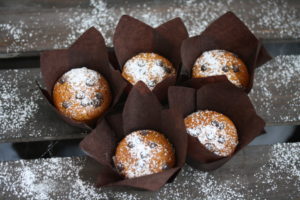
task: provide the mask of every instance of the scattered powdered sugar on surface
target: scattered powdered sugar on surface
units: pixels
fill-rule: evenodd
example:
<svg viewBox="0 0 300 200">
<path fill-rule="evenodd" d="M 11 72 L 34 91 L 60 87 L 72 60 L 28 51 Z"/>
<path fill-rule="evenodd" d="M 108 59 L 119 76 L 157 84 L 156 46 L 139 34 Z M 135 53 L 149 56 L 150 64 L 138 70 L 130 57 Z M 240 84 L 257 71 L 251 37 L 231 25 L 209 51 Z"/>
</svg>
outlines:
<svg viewBox="0 0 300 200">
<path fill-rule="evenodd" d="M 187 133 L 194 137 L 197 137 L 201 144 L 202 144 L 209 150 L 220 156 L 227 156 L 232 153 L 236 146 L 238 142 L 236 133 L 237 133 L 235 126 L 226 122 L 222 117 L 224 115 L 214 112 L 209 111 L 198 111 L 189 115 L 185 119 L 185 123 L 187 127 Z M 210 115 L 209 119 L 204 117 Z M 235 133 L 235 137 L 231 134 Z"/>
<path fill-rule="evenodd" d="M 254 175 L 258 182 L 262 183 L 265 188 L 265 192 L 274 192 L 278 191 L 282 187 L 286 186 L 291 187 L 293 186 L 298 189 L 295 191 L 291 190 L 290 193 L 287 193 L 287 199 L 293 199 L 291 195 L 298 194 L 298 199 L 300 196 L 300 147 L 299 143 L 286 144 L 276 144 L 272 146 L 270 154 L 270 159 L 267 163 L 260 167 Z M 290 148 L 286 147 L 290 146 Z"/>
<path fill-rule="evenodd" d="M 172 74 L 176 75 L 175 74 L 174 71 L 175 72 L 174 68 L 170 68 L 173 66 L 166 66 L 166 63 L 155 54 L 153 53 L 141 53 L 136 56 L 130 59 L 126 62 L 124 66 L 122 76 L 126 75 L 130 81 L 133 85 L 137 83 L 138 81 L 142 81 L 152 90 L 154 89 L 156 85 L 162 81 L 168 76 Z"/>
<path fill-rule="evenodd" d="M 283 55 L 282 56 L 278 56 L 274 59 L 270 61 L 256 70 L 255 75 L 255 80 L 259 80 L 254 82 L 253 89 L 249 95 L 257 111 L 261 116 L 262 118 L 267 119 L 271 122 L 275 124 L 284 122 L 289 123 L 293 122 L 300 121 L 300 92 L 299 88 L 300 84 L 300 57 L 297 55 L 291 55 L 287 56 Z"/>
<path fill-rule="evenodd" d="M 6 69 L 0 70 L 0 80 L 1 84 L 0 89 L 0 141 L 19 141 L 56 138 L 75 136 L 80 137 L 87 134 L 85 131 L 78 129 L 66 124 L 50 107 L 38 88 L 36 81 L 37 80 L 42 84 L 40 70 L 39 68 L 28 68 L 24 69 Z"/>
<path fill-rule="evenodd" d="M 300 189 L 300 159 L 299 155 L 300 147 L 300 143 L 292 143 L 288 144 L 277 144 L 269 147 L 265 147 L 259 158 L 256 158 L 256 149 L 261 147 L 251 147 L 244 153 L 240 153 L 235 156 L 237 160 L 229 162 L 220 169 L 210 172 L 202 172 L 185 165 L 173 183 L 167 184 L 157 192 L 147 192 L 122 188 L 94 188 L 93 183 L 80 172 L 86 168 L 87 159 L 83 157 L 71 158 L 56 158 L 24 161 L 6 162 L 0 162 L 0 195 L 9 199 L 80 199 L 127 199 L 131 200 L 136 199 L 170 199 L 174 200 L 189 199 L 220 200 L 226 199 L 230 200 L 243 199 L 268 199 L 275 196 L 279 198 L 296 199 L 299 197 Z M 245 166 L 244 163 L 249 165 L 253 164 L 253 168 Z M 251 154 L 251 158 L 246 156 Z M 248 155 L 247 152 L 253 152 Z M 253 159 L 252 162 L 247 159 Z"/>
<path fill-rule="evenodd" d="M 16 42 L 21 42 L 22 38 L 22 37 L 24 34 L 23 29 L 27 28 L 28 26 L 21 20 L 20 20 L 17 25 L 13 25 L 9 23 L 4 24 L 0 24 L 0 30 L 7 31 L 10 36 L 12 36 L 12 39 Z"/>
<path fill-rule="evenodd" d="M 39 109 L 37 102 L 41 97 L 37 88 L 35 84 L 35 79 L 28 80 L 27 78 L 31 71 L 29 70 L 0 70 L 0 83 L 1 81 L 0 91 L 0 138 L 12 132 L 19 134 L 14 137 L 22 137 L 22 130 L 25 126 L 28 130 L 32 128 L 30 125 L 31 121 L 34 120 L 33 118 Z M 20 87 L 25 88 L 20 91 Z M 34 131 L 31 131 L 32 135 Z"/>
<path fill-rule="evenodd" d="M 28 13 L 30 23 L 25 24 L 23 20 L 16 20 L 11 16 L 6 16 L 8 21 L 0 25 L 0 30 L 5 35 L 4 40 L 6 46 L 3 51 L 10 52 L 35 51 L 44 49 L 63 48 L 67 47 L 79 37 L 84 31 L 93 26 L 102 32 L 108 46 L 112 46 L 112 36 L 116 25 L 121 15 L 127 14 L 139 19 L 152 26 L 157 26 L 164 22 L 176 17 L 181 17 L 186 25 L 190 35 L 193 36 L 202 32 L 209 24 L 227 11 L 231 10 L 237 14 L 255 34 L 269 38 L 300 38 L 300 24 L 299 15 L 297 15 L 297 7 L 293 6 L 293 2 L 281 0 L 271 1 L 265 1 L 257 0 L 246 2 L 242 0 L 209 1 L 193 0 L 178 0 L 140 3 L 134 2 L 124 2 L 122 1 L 114 3 L 103 1 L 90 0 L 87 7 L 82 8 L 79 6 L 67 9 L 55 9 L 49 18 L 49 11 L 38 10 L 37 12 Z M 47 31 L 48 28 L 56 30 L 59 25 L 59 29 L 66 29 L 59 32 Z M 48 27 L 45 30 L 44 26 Z"/>
<path fill-rule="evenodd" d="M 51 159 L 44 159 L 29 161 L 22 160 L 17 162 L 18 166 L 11 175 L 10 166 L 10 162 L 3 162 L 0 166 L 2 170 L 0 172 L 0 184 L 2 188 L 2 195 L 7 194 L 11 195 L 10 198 L 17 199 L 34 199 L 38 200 L 59 199 L 108 199 L 106 194 L 97 193 L 96 190 L 91 183 L 81 180 L 79 173 L 83 166 L 81 162 L 84 159 L 60 158 L 53 158 Z M 60 183 L 56 181 L 60 179 Z"/>
</svg>

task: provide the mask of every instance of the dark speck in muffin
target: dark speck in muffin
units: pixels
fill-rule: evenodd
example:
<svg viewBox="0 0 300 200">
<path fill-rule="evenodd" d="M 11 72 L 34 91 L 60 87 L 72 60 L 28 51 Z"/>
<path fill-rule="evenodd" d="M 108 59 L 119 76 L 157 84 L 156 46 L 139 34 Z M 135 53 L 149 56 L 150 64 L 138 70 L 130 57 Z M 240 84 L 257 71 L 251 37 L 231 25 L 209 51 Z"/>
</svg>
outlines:
<svg viewBox="0 0 300 200">
<path fill-rule="evenodd" d="M 148 135 L 148 131 L 147 130 L 143 130 L 139 132 L 141 133 L 140 134 L 144 136 Z"/>
<path fill-rule="evenodd" d="M 163 67 L 164 71 L 169 74 L 172 72 L 172 69 L 168 67 L 164 66 Z"/>
<path fill-rule="evenodd" d="M 64 101 L 62 104 L 62 106 L 66 109 L 70 107 L 72 105 L 71 102 Z"/>
<path fill-rule="evenodd" d="M 225 142 L 225 138 L 224 137 L 220 135 L 218 138 L 218 142 L 222 144 Z"/>
<path fill-rule="evenodd" d="M 92 100 L 92 103 L 95 108 L 100 106 L 103 102 L 103 101 L 96 98 Z"/>
<path fill-rule="evenodd" d="M 127 144 L 128 149 L 129 148 L 133 148 L 134 146 L 134 144 L 133 143 L 129 141 Z"/>
<path fill-rule="evenodd" d="M 211 124 L 221 130 L 224 128 L 224 124 L 221 122 L 215 121 L 217 120 L 212 120 Z"/>
<path fill-rule="evenodd" d="M 157 147 L 157 144 L 154 142 L 150 142 L 149 146 L 151 147 L 149 148 L 153 148 Z"/>
<path fill-rule="evenodd" d="M 167 163 L 165 163 L 162 167 L 163 170 L 165 170 L 169 169 L 169 167 Z"/>
<path fill-rule="evenodd" d="M 81 106 L 86 107 L 92 104 L 92 102 L 90 101 L 81 101 Z"/>
<path fill-rule="evenodd" d="M 103 100 L 103 94 L 99 92 L 97 92 L 95 96 L 98 100 Z"/>
<path fill-rule="evenodd" d="M 222 68 L 222 69 L 224 72 L 228 72 L 229 71 L 229 67 L 227 65 Z"/>
<path fill-rule="evenodd" d="M 201 71 L 206 71 L 207 69 L 205 65 L 201 65 Z"/>
<path fill-rule="evenodd" d="M 234 65 L 232 67 L 233 71 L 237 73 L 238 71 L 239 73 L 239 67 Z"/>
</svg>

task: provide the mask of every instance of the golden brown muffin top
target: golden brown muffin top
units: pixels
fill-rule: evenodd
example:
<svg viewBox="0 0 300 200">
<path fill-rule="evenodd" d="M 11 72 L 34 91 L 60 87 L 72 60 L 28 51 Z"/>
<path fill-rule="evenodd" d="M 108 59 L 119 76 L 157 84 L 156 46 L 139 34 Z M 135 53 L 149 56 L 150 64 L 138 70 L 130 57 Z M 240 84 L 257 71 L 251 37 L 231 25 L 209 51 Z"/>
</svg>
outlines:
<svg viewBox="0 0 300 200">
<path fill-rule="evenodd" d="M 239 87 L 246 88 L 249 83 L 249 76 L 247 68 L 243 61 L 236 55 L 230 52 L 223 50 L 213 50 L 204 52 L 201 56 L 197 58 L 192 69 L 192 77 L 197 78 L 213 76 L 220 75 L 226 75 L 229 81 L 235 85 Z"/>
<path fill-rule="evenodd" d="M 111 99 L 110 89 L 107 82 L 103 76 L 99 73 L 93 70 L 84 67 L 80 68 L 75 68 L 65 73 L 57 82 L 54 87 L 53 92 L 53 99 L 56 106 L 61 112 L 67 116 L 75 120 L 82 121 L 89 120 L 94 118 L 98 116 L 110 105 Z"/>
<path fill-rule="evenodd" d="M 139 53 L 139 54 L 133 57 L 126 62 L 123 68 L 122 76 L 133 85 L 137 83 L 138 81 L 142 81 L 148 86 L 150 90 L 153 90 L 155 86 L 166 78 L 177 73 L 171 62 L 165 58 L 157 54 L 153 53 Z"/>
<path fill-rule="evenodd" d="M 188 134 L 194 137 L 197 137 L 200 143 L 204 145 L 207 149 L 219 156 L 227 156 L 231 155 L 234 151 L 238 143 L 238 137 L 236 128 L 232 121 L 226 116 L 218 112 L 205 110 L 206 111 L 198 111 L 191 114 L 186 117 L 184 121 Z"/>
<path fill-rule="evenodd" d="M 119 144 L 116 150 L 114 161 L 116 167 L 120 174 L 121 174 L 128 178 L 133 178 L 160 172 L 173 167 L 175 163 L 175 156 L 174 151 L 172 146 L 169 142 L 164 135 L 156 131 L 150 130 L 139 130 L 133 132 L 125 137 Z"/>
</svg>

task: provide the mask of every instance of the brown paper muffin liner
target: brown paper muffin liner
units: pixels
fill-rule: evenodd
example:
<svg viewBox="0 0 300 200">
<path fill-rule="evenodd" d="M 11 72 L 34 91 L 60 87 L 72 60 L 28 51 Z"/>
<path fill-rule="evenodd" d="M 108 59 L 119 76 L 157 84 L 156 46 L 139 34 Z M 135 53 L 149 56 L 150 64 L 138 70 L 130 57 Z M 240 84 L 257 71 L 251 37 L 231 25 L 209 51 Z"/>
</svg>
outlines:
<svg viewBox="0 0 300 200">
<path fill-rule="evenodd" d="M 171 109 L 164 109 L 156 97 L 143 82 L 138 82 L 132 89 L 124 106 L 124 109 L 122 113 L 111 113 L 106 116 L 88 136 L 86 136 L 80 144 L 80 146 L 89 156 L 93 158 L 105 167 L 98 175 L 96 186 L 127 186 L 151 191 L 156 190 L 163 186 L 167 181 L 172 181 L 185 162 L 187 147 L 187 136 L 182 117 L 178 113 Z M 130 179 L 126 179 L 118 174 L 114 167 L 113 158 L 118 142 L 131 132 L 144 129 L 150 129 L 158 131 L 166 136 L 175 149 L 176 163 L 174 167 L 159 173 Z"/>
<path fill-rule="evenodd" d="M 200 35 L 189 38 L 183 41 L 181 48 L 182 68 L 182 80 L 193 79 L 202 79 L 200 78 L 191 78 L 192 68 L 196 60 L 203 52 L 216 49 L 226 50 L 235 54 L 244 61 L 247 67 L 249 74 L 250 81 L 248 87 L 244 90 L 248 93 L 251 89 L 253 85 L 254 73 L 255 69 L 271 59 L 270 55 L 268 54 L 266 50 L 262 45 L 260 41 L 251 32 L 247 27 L 233 12 L 228 12 L 220 17 L 209 25 Z"/>
<path fill-rule="evenodd" d="M 68 49 L 60 50 L 56 50 L 46 51 L 41 53 L 40 64 L 41 72 L 46 88 L 47 89 L 40 89 L 52 107 L 64 120 L 72 125 L 78 126 L 82 128 L 87 128 L 89 129 L 95 125 L 97 119 L 89 123 L 82 123 L 74 120 L 65 116 L 59 111 L 55 107 L 53 103 L 52 96 L 53 87 L 58 79 L 66 72 L 74 68 L 86 66 L 85 67 L 99 72 L 105 77 L 109 84 L 113 97 L 111 107 L 116 104 L 123 93 L 126 86 L 126 81 L 121 77 L 119 72 L 111 67 L 109 61 L 107 49 L 103 38 L 100 32 L 93 27 L 92 27 L 80 36 Z M 114 54 L 110 53 L 110 57 Z"/>
<path fill-rule="evenodd" d="M 123 15 L 118 23 L 113 37 L 113 41 L 116 57 L 118 61 L 120 71 L 122 71 L 122 67 L 123 67 L 127 60 L 138 54 L 147 52 L 152 53 L 156 53 L 168 59 L 172 63 L 176 70 L 177 76 L 180 72 L 180 67 L 181 63 L 180 50 L 181 44 L 184 39 L 188 38 L 188 34 L 185 26 L 180 18 L 176 18 L 169 21 L 155 28 L 152 27 L 132 17 L 125 15 Z M 161 82 L 154 88 L 153 92 L 157 95 L 160 100 L 167 98 L 167 88 L 171 85 L 175 85 L 176 81 L 176 76 L 170 77 Z M 128 82 L 128 91 L 130 91 L 132 85 Z"/>
<path fill-rule="evenodd" d="M 177 110 L 182 116 L 184 118 L 190 114 L 199 110 L 209 110 L 218 112 L 223 114 L 230 118 L 237 128 L 238 138 L 239 142 L 234 153 L 230 156 L 226 157 L 220 157 L 206 149 L 199 141 L 198 138 L 188 135 L 188 144 L 187 163 L 196 168 L 203 170 L 212 170 L 220 167 L 235 155 L 239 151 L 248 144 L 256 137 L 263 133 L 265 124 L 264 120 L 257 115 L 251 102 L 246 93 L 241 89 L 236 87 L 227 80 L 222 82 L 204 83 L 200 89 L 178 86 L 172 86 L 169 88 L 168 95 L 169 105 L 171 109 Z"/>
</svg>

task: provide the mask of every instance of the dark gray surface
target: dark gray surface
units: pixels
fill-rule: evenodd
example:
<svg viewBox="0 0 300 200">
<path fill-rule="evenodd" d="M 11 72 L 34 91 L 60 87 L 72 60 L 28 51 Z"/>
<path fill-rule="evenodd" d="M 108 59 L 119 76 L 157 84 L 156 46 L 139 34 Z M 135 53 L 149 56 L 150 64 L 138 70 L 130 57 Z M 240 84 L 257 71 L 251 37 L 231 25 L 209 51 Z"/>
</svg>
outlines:
<svg viewBox="0 0 300 200">
<path fill-rule="evenodd" d="M 221 0 L 215 1 L 197 0 L 193 1 L 175 0 L 167 1 L 163 0 L 149 1 L 125 1 L 121 0 L 103 1 L 81 0 L 71 1 L 67 0 L 55 1 L 48 0 L 44 1 L 28 0 L 2 0 L 0 3 L 0 58 L 38 55 L 41 50 L 67 47 L 83 32 L 92 26 L 94 26 L 102 32 L 106 40 L 107 46 L 113 46 L 111 41 L 115 26 L 122 14 L 129 14 L 151 25 L 156 26 L 166 21 L 175 17 L 181 17 L 185 23 L 191 36 L 198 34 L 206 28 L 208 24 L 224 13 L 230 10 L 236 13 L 249 27 L 258 37 L 267 40 L 290 40 L 299 41 L 300 37 L 300 27 L 299 23 L 300 17 L 300 3 L 296 0 L 290 0 L 286 1 L 280 0 L 271 0 L 263 1 L 255 0 L 251 1 L 235 0 Z"/>
<path fill-rule="evenodd" d="M 152 192 L 138 191 L 127 188 L 111 188 L 95 189 L 93 186 L 93 179 L 100 167 L 93 161 L 84 157 L 61 158 L 57 158 L 33 160 L 23 160 L 7 162 L 0 162 L 0 195 L 0 199 L 103 199 L 193 199 L 272 199 L 296 199 L 300 198 L 300 161 L 299 153 L 300 149 L 300 143 L 292 143 L 268 146 L 255 146 L 247 147 L 239 153 L 230 161 L 222 167 L 212 172 L 201 172 L 185 166 L 173 183 L 165 185 L 159 192 Z"/>
</svg>

